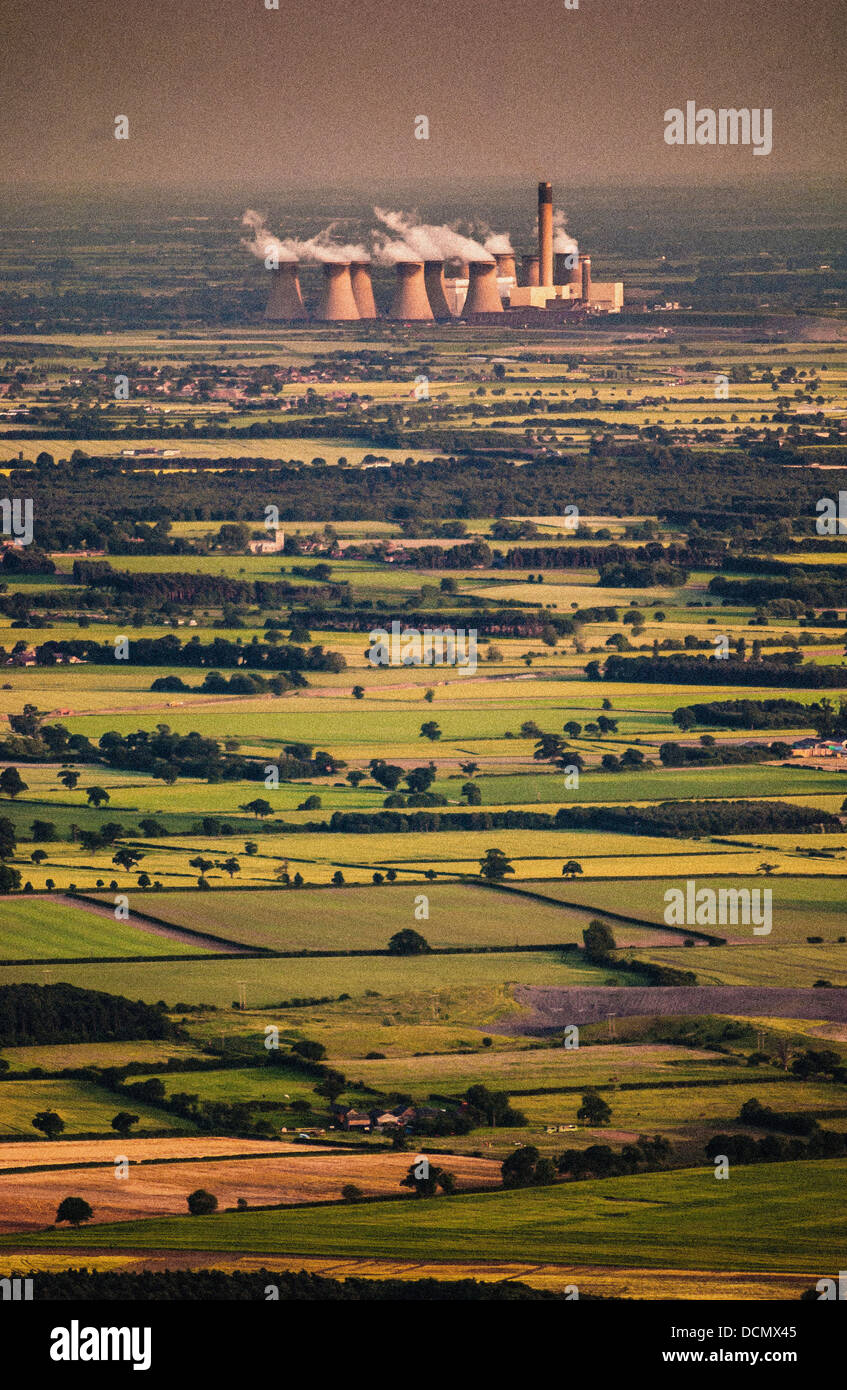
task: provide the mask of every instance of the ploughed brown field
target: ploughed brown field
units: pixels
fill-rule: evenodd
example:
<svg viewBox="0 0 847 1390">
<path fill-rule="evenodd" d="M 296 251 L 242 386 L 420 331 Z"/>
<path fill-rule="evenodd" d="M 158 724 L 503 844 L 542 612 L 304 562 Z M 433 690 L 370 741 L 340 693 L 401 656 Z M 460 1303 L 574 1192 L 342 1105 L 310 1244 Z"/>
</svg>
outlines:
<svg viewBox="0 0 847 1390">
<path fill-rule="evenodd" d="M 299 1150 L 276 1157 L 218 1158 L 189 1162 L 130 1165 L 128 1178 L 115 1177 L 114 1156 L 127 1150 L 112 1143 L 108 1168 L 65 1168 L 39 1172 L 0 1174 L 0 1233 L 32 1231 L 52 1224 L 61 1199 L 71 1195 L 84 1198 L 94 1210 L 93 1223 L 177 1214 L 187 1215 L 187 1195 L 201 1187 L 217 1196 L 220 1209 L 234 1207 L 241 1196 L 252 1206 L 338 1200 L 345 1184 L 354 1183 L 366 1196 L 414 1194 L 398 1185 L 417 1156 L 413 1153 L 344 1154 Z M 500 1185 L 500 1163 L 491 1160 L 451 1155 L 437 1161 L 455 1174 L 458 1189 Z"/>
</svg>

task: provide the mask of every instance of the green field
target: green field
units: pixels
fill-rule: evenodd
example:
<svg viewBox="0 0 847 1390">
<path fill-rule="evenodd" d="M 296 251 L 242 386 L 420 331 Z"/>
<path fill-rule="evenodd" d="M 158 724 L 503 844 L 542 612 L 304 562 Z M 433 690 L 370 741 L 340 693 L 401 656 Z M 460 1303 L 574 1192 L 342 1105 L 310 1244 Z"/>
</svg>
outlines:
<svg viewBox="0 0 847 1390">
<path fill-rule="evenodd" d="M 133 894 L 134 910 L 151 913 L 174 924 L 279 951 L 386 950 L 392 934 L 409 927 L 418 930 L 434 948 L 535 945 L 582 942 L 582 930 L 589 920 L 587 913 L 537 902 L 528 913 L 525 900 L 469 884 L 427 884 L 425 895 L 429 916 L 426 921 L 416 918 L 421 885 L 399 885 L 293 892 L 231 892 L 199 895 L 195 893 Z M 648 938 L 650 933 L 633 931 L 626 938 L 637 942 Z"/>
<path fill-rule="evenodd" d="M 800 1271 L 812 1280 L 840 1267 L 847 1227 L 840 1196 L 847 1173 L 847 1160 L 830 1160 L 735 1169 L 731 1181 L 716 1183 L 711 1164 L 698 1169 L 576 1183 L 527 1191 L 508 1191 L 417 1201 L 411 1209 L 402 1201 L 340 1209 L 228 1214 L 125 1223 L 97 1227 L 96 1246 L 103 1249 L 226 1250 L 273 1255 L 385 1256 L 445 1261 L 467 1258 L 551 1263 L 691 1269 Z M 58 1231 L 31 1237 L 33 1247 L 91 1245 L 94 1233 Z"/>
<path fill-rule="evenodd" d="M 133 1099 L 129 1107 L 121 1102 L 120 1098 L 89 1082 L 78 1080 L 28 1080 L 0 1082 L 0 1134 L 35 1141 L 40 1133 L 31 1125 L 32 1118 L 40 1111 L 53 1109 L 65 1122 L 64 1138 L 93 1134 L 103 1134 L 116 1137 L 110 1121 L 120 1110 L 129 1108 L 140 1117 L 135 1132 L 160 1131 L 197 1132 L 193 1123 L 174 1116 Z"/>
<path fill-rule="evenodd" d="M 176 963 L 101 964 L 94 967 L 68 965 L 54 969 L 54 982 L 62 981 L 150 1002 L 212 1004 L 226 1009 L 239 994 L 239 982 L 245 981 L 248 1007 L 268 1009 L 280 1001 L 306 997 L 336 997 L 343 993 L 361 997 L 369 989 L 387 997 L 412 992 L 427 997 L 431 1017 L 436 1017 L 438 991 L 473 986 L 485 987 L 512 981 L 530 984 L 603 984 L 607 973 L 577 961 L 567 963 L 555 952 L 528 952 L 405 958 L 341 957 L 183 961 Z M 44 983 L 41 966 L 0 966 L 0 985 L 26 981 Z M 264 1017 L 255 1019 L 257 1030 L 262 1031 L 266 1022 L 284 1021 Z"/>
<path fill-rule="evenodd" d="M 49 960 L 78 957 L 113 957 L 180 956 L 195 953 L 199 948 L 171 940 L 164 936 L 141 931 L 128 924 L 76 907 L 38 898 L 3 902 L 0 914 L 0 959 L 7 961 L 31 959 Z"/>
<path fill-rule="evenodd" d="M 839 936 L 847 936 L 844 914 L 843 869 L 837 864 L 809 862 L 809 874 L 829 870 L 828 877 L 800 877 L 783 874 L 728 877 L 719 874 L 695 881 L 698 888 L 768 890 L 772 892 L 772 932 L 754 938 L 751 926 L 733 925 L 705 929 L 720 935 L 749 940 L 752 945 L 767 947 L 802 944 L 810 934 L 821 936 L 826 944 L 833 946 Z M 686 871 L 681 864 L 676 876 L 659 881 L 599 883 L 561 882 L 522 883 L 521 886 L 570 904 L 614 912 L 658 923 L 663 923 L 666 904 L 665 894 L 670 888 L 686 890 Z M 823 947 L 810 948 L 808 959 L 814 963 Z M 774 856 L 763 853 L 761 858 L 773 861 Z M 798 836 L 785 837 L 796 845 Z M 820 836 L 809 843 L 825 843 Z"/>
<path fill-rule="evenodd" d="M 683 959 L 679 950 L 638 950 L 638 958 L 662 964 L 694 969 L 699 986 L 712 984 L 812 988 L 819 979 L 837 986 L 847 986 L 847 945 L 783 945 L 769 937 L 761 937 L 757 945 L 702 948 L 686 951 Z"/>
<path fill-rule="evenodd" d="M 363 1079 L 367 1084 L 383 1090 L 398 1089 L 422 1097 L 432 1092 L 457 1093 L 480 1081 L 494 1089 L 503 1089 L 514 1095 L 535 1089 L 609 1084 L 615 1079 L 629 1083 L 656 1081 L 722 1080 L 741 1071 L 741 1067 L 717 1065 L 713 1054 L 695 1049 L 658 1044 L 635 1046 L 608 1044 L 569 1049 L 532 1046 L 516 1050 L 488 1050 L 423 1057 L 409 1056 L 372 1060 L 333 1055 L 332 1061 L 347 1075 Z M 700 1093 L 682 1090 L 679 1097 Z M 521 1098 L 520 1109 L 529 1109 Z"/>
</svg>

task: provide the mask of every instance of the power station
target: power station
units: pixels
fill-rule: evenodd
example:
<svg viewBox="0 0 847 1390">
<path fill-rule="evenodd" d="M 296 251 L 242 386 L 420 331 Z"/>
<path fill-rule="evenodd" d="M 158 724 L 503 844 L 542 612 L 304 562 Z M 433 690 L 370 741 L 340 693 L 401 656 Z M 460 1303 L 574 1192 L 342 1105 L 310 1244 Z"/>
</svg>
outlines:
<svg viewBox="0 0 847 1390">
<path fill-rule="evenodd" d="M 496 323 L 518 327 L 549 326 L 583 319 L 589 315 L 617 313 L 623 308 L 624 283 L 592 281 L 591 256 L 579 252 L 576 242 L 556 229 L 552 185 L 545 180 L 538 184 L 538 246 L 522 254 L 519 274 L 514 250 L 491 252 L 469 240 L 460 243 L 464 255 L 477 245 L 479 258 L 449 263 L 411 245 L 393 244 L 395 285 L 386 318 L 403 323 L 448 322 L 456 318 L 471 324 Z M 343 259 L 357 248 L 335 248 L 321 242 L 322 289 L 313 317 L 323 323 L 379 319 L 371 278 L 373 262 L 364 258 L 365 248 L 358 248 L 360 259 Z M 267 321 L 295 323 L 309 318 L 300 287 L 298 260 L 293 258 L 274 263 L 265 316 Z M 491 245 L 508 243 L 508 237 L 492 238 Z"/>
</svg>

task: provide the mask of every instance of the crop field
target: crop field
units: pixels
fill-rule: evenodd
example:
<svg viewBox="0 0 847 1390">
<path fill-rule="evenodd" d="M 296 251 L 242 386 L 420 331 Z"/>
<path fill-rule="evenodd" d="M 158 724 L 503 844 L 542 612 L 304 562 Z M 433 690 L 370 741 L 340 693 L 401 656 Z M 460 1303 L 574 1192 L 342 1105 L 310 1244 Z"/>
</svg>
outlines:
<svg viewBox="0 0 847 1390">
<path fill-rule="evenodd" d="M 705 1050 L 649 1044 L 638 1048 L 608 1044 L 575 1049 L 534 1047 L 511 1050 L 443 1054 L 425 1057 L 406 1056 L 372 1060 L 341 1056 L 333 1059 L 342 1070 L 381 1090 L 399 1089 L 423 1097 L 432 1092 L 460 1092 L 476 1081 L 517 1094 L 534 1089 L 608 1084 L 614 1079 L 628 1082 L 723 1077 L 728 1068 L 716 1068 L 714 1056 Z M 528 1105 L 522 1096 L 519 1104 L 525 1111 Z"/>
<path fill-rule="evenodd" d="M 438 991 L 471 986 L 485 987 L 505 980 L 533 984 L 604 983 L 605 972 L 574 957 L 574 963 L 555 952 L 503 952 L 498 954 L 402 957 L 306 957 L 272 960 L 258 958 L 173 963 L 101 964 L 96 967 L 96 988 L 154 1002 L 205 1004 L 227 1009 L 238 996 L 240 982 L 245 981 L 248 1005 L 265 1009 L 292 998 L 350 995 L 362 996 L 370 989 L 389 996 L 409 991 L 429 994 L 431 1015 L 438 1012 Z M 38 966 L 6 966 L 0 966 L 0 985 L 27 981 L 43 983 L 43 969 Z M 54 977 L 79 986 L 92 987 L 94 973 L 89 966 L 64 965 L 54 969 Z"/>
<path fill-rule="evenodd" d="M 760 894 L 767 888 L 772 895 L 772 930 L 770 934 L 759 934 L 757 945 L 769 947 L 805 943 L 808 936 L 819 936 L 828 944 L 837 943 L 838 936 L 845 936 L 843 872 L 832 872 L 832 865 L 825 862 L 819 866 L 826 871 L 825 876 L 811 877 L 820 872 L 817 860 L 809 864 L 809 877 L 787 875 L 726 877 L 720 874 L 696 884 L 696 888 L 749 890 Z M 643 882 L 585 884 L 574 882 L 525 884 L 521 886 L 567 904 L 610 911 L 657 923 L 664 923 L 667 904 L 666 892 L 672 888 L 686 890 L 685 869 L 677 877 Z M 754 945 L 752 925 L 730 925 L 706 929 L 719 934 L 748 939 Z M 817 959 L 816 948 L 808 953 L 809 960 Z"/>
<path fill-rule="evenodd" d="M 400 1202 L 348 1210 L 254 1213 L 117 1224 L 98 1228 L 96 1244 L 101 1248 L 234 1250 L 272 1255 L 278 1250 L 300 1255 L 395 1256 L 399 1248 L 407 1259 L 457 1260 L 471 1248 L 476 1258 L 572 1263 L 731 1270 L 739 1267 L 738 1231 L 744 1230 L 743 1268 L 750 1271 L 791 1270 L 817 1278 L 819 1269 L 837 1269 L 847 1229 L 837 1198 L 845 1176 L 845 1162 L 833 1160 L 799 1164 L 773 1164 L 761 1171 L 740 1168 L 732 1182 L 716 1185 L 710 1168 L 580 1183 L 572 1187 L 475 1194 L 448 1201 L 437 1199 L 414 1204 L 414 1220 Z M 33 1237 L 33 1247 L 79 1245 L 78 1233 L 54 1232 Z"/>
<path fill-rule="evenodd" d="M 80 1080 L 27 1080 L 0 1081 L 0 1134 L 26 1138 L 35 1133 L 31 1121 L 35 1114 L 44 1110 L 55 1110 L 65 1122 L 65 1133 L 70 1136 L 96 1134 L 113 1135 L 113 1146 L 116 1141 L 110 1121 L 122 1107 L 119 1098 L 89 1082 Z M 180 1120 L 143 1103 L 133 1102 L 133 1112 L 139 1115 L 139 1125 L 142 1130 L 194 1132 L 195 1127 L 191 1121 Z"/>
<path fill-rule="evenodd" d="M 151 1040 L 50 1045 L 16 1046 L 8 1049 L 9 1075 L 38 1068 L 48 1072 L 58 1072 L 89 1067 L 117 1067 L 136 1062 L 152 1068 L 173 1057 L 185 1062 L 201 1059 L 202 1053 L 195 1043 L 164 1039 Z M 6 1154 L 4 1145 L 0 1160 Z"/>
<path fill-rule="evenodd" d="M 843 1261 L 847 1123 L 844 881 L 847 852 L 847 677 L 844 650 L 847 554 L 814 533 L 815 499 L 847 489 L 842 463 L 847 360 L 843 342 L 798 344 L 726 318 L 643 342 L 625 321 L 516 335 L 512 328 L 302 328 L 208 324 L 191 301 L 185 334 L 145 326 L 143 270 L 124 267 L 142 326 L 6 337 L 0 471 L 36 501 L 36 545 L 4 555 L 0 639 L 0 1266 L 120 1268 L 291 1268 L 374 1277 L 509 1278 L 643 1297 L 791 1298 Z M 477 668 L 369 663 L 370 630 L 478 628 Z M 667 893 L 687 886 L 770 895 L 771 932 L 753 933 L 755 922 L 666 921 Z M 743 1126 L 736 1116 L 750 1098 L 831 1132 L 798 1151 L 783 1130 Z M 703 1145 L 721 1131 L 768 1142 L 760 1163 L 733 1161 L 731 1182 L 716 1183 Z M 591 1149 L 585 1181 L 542 1167 L 533 1187 L 504 1188 L 504 1161 L 529 1162 Z M 458 1193 L 417 1200 L 400 1181 L 423 1153 L 456 1177 Z M 637 274 L 669 296 L 699 297 L 700 255 L 692 278 L 646 254 Z M 12 284 L 37 300 L 51 268 L 31 250 L 11 260 Z M 90 416 L 117 353 L 138 393 Z M 59 1202 L 73 1192 L 92 1204 L 85 1230 L 52 1228 Z M 434 391 L 422 408 L 410 393 L 410 353 L 424 345 Z M 268 504 L 279 506 L 279 551 L 254 554 Z M 69 293 L 89 293 L 90 247 L 63 272 Z M 185 1198 L 202 1186 L 218 1198 L 217 1215 L 189 1218 Z M 111 645 L 125 634 L 129 655 L 89 662 L 85 642 Z M 536 823 L 582 807 L 592 829 Z M 106 1026 L 91 1001 L 60 986 L 112 995 Z M 32 1123 L 54 1109 L 66 1128 L 50 1141 Z M 714 372 L 731 373 L 731 400 L 712 404 Z M 235 680 L 235 694 L 200 689 L 212 671 Z M 120 1110 L 139 1116 L 128 1138 L 111 1127 Z M 286 676 L 277 696 L 243 675 Z M 59 295 L 43 321 L 64 323 L 69 304 Z M 127 1181 L 114 1180 L 116 1150 L 131 1159 Z M 200 366 L 220 392 L 194 391 Z M 175 673 L 188 689 L 150 689 Z M 117 895 L 128 899 L 129 920 L 114 920 Z M 766 286 L 777 302 L 788 267 Z"/>
<path fill-rule="evenodd" d="M 392 934 L 415 923 L 418 894 L 400 884 L 378 888 L 350 888 L 293 895 L 278 891 L 204 895 L 170 893 L 165 897 L 148 894 L 133 895 L 133 906 L 140 913 L 150 912 L 175 924 L 278 951 L 386 950 Z M 427 940 L 433 948 L 533 946 L 582 941 L 582 929 L 588 922 L 587 913 L 535 902 L 530 913 L 524 900 L 471 885 L 433 885 L 427 888 Z M 661 944 L 662 934 L 634 929 L 625 934 L 631 944 Z"/>
<path fill-rule="evenodd" d="M 189 944 L 177 943 L 164 936 L 148 934 L 133 927 L 129 923 L 94 914 L 83 909 L 42 899 L 15 901 L 6 899 L 0 907 L 0 959 L 7 961 L 18 959 L 54 959 L 103 956 L 122 957 L 185 955 L 198 950 Z"/>
<path fill-rule="evenodd" d="M 410 1164 L 404 1154 L 304 1154 L 299 1152 L 290 1156 L 200 1160 L 131 1167 L 126 1181 L 116 1181 L 113 1167 L 93 1171 L 69 1169 L 28 1174 L 0 1175 L 0 1233 L 35 1231 L 51 1224 L 60 1201 L 70 1189 L 83 1193 L 94 1211 L 94 1240 L 98 1223 L 184 1214 L 188 1194 L 199 1186 L 216 1193 L 221 1207 L 234 1207 L 238 1198 L 259 1206 L 338 1201 L 343 1185 L 353 1182 L 365 1196 L 405 1195 L 399 1185 Z M 451 1160 L 458 1190 L 500 1185 L 499 1165 L 488 1159 L 457 1156 Z"/>
<path fill-rule="evenodd" d="M 761 937 L 756 945 L 712 948 L 686 952 L 685 964 L 696 971 L 699 985 L 740 985 L 778 987 L 797 986 L 810 989 L 820 980 L 836 986 L 847 986 L 847 945 L 817 945 L 806 947 L 781 944 L 776 940 L 769 946 L 770 937 Z M 639 958 L 667 965 L 681 965 L 678 952 L 652 948 L 643 952 L 639 951 Z"/>
<path fill-rule="evenodd" d="M 185 1134 L 177 1137 L 138 1138 L 130 1135 L 121 1139 L 121 1151 L 132 1167 L 165 1161 L 240 1158 L 251 1160 L 257 1157 L 312 1153 L 318 1151 L 312 1144 L 277 1141 L 270 1147 L 267 1141 L 193 1134 Z M 115 1158 L 115 1134 L 109 1139 L 86 1139 L 30 1142 L 13 1140 L 4 1142 L 0 1150 L 0 1171 L 22 1171 L 51 1168 L 72 1169 L 101 1167 L 113 1169 Z"/>
</svg>

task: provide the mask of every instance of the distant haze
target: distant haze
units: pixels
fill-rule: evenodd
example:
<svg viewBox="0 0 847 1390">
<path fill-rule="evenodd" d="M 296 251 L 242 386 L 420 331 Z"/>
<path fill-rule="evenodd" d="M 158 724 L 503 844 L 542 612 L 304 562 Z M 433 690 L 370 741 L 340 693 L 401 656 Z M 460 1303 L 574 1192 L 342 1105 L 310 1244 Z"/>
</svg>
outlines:
<svg viewBox="0 0 847 1390">
<path fill-rule="evenodd" d="M 604 0 L 582 0 L 578 10 L 566 10 L 562 1 L 421 0 L 280 0 L 280 10 L 266 10 L 263 0 L 65 0 L 46 9 L 27 0 L 4 0 L 0 182 L 98 189 L 240 185 L 297 189 L 376 186 L 392 209 L 391 184 L 551 180 L 565 192 L 568 184 L 699 184 L 767 181 L 788 175 L 837 177 L 843 171 L 845 35 L 843 0 L 777 5 L 771 0 Z M 667 146 L 662 113 L 690 101 L 709 107 L 773 108 L 773 153 L 754 160 L 748 147 Z M 129 140 L 114 140 L 114 121 L 119 114 L 129 117 Z M 415 117 L 429 119 L 429 140 L 415 139 Z"/>
</svg>

